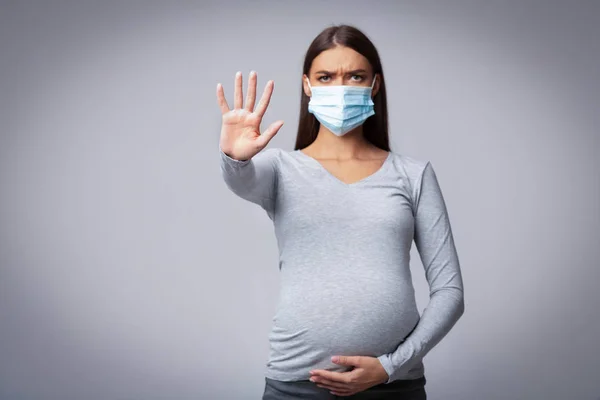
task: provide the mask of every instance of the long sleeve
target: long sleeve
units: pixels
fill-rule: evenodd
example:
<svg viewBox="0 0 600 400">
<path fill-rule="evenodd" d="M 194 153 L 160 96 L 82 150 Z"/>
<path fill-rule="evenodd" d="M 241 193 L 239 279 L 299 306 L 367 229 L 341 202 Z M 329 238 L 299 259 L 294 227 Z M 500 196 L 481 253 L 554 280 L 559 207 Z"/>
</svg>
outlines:
<svg viewBox="0 0 600 400">
<path fill-rule="evenodd" d="M 407 379 L 403 376 L 422 359 L 452 328 L 464 312 L 464 297 L 462 276 L 445 202 L 435 173 L 431 163 L 427 162 L 413 190 L 414 240 L 425 270 L 426 279 L 430 289 L 430 299 L 416 326 L 394 352 L 377 357 L 389 376 L 388 383 L 398 379 Z"/>
<path fill-rule="evenodd" d="M 277 160 L 278 148 L 272 148 L 264 149 L 249 160 L 239 160 L 232 158 L 223 152 L 219 145 L 220 161 L 220 168 L 222 176 L 228 188 L 234 193 L 240 197 L 261 206 L 272 217 L 275 207 L 277 180 Z"/>
</svg>

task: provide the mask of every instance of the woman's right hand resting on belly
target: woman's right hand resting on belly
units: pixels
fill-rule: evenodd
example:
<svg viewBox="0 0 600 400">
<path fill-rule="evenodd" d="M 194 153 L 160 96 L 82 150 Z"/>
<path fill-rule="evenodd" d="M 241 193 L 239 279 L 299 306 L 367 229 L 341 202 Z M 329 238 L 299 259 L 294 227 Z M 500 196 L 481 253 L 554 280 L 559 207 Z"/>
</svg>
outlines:
<svg viewBox="0 0 600 400">
<path fill-rule="evenodd" d="M 222 151 L 231 158 L 243 161 L 251 158 L 262 150 L 280 129 L 283 124 L 283 120 L 274 121 L 261 135 L 260 126 L 263 117 L 269 104 L 274 85 L 272 80 L 267 82 L 261 98 L 255 110 L 254 109 L 256 97 L 256 87 L 257 75 L 253 70 L 250 74 L 245 108 L 243 104 L 242 79 L 242 72 L 237 72 L 235 77 L 234 108 L 230 109 L 225 98 L 223 87 L 219 82 L 217 86 L 217 100 L 222 113 L 222 125 L 219 145 Z"/>
</svg>

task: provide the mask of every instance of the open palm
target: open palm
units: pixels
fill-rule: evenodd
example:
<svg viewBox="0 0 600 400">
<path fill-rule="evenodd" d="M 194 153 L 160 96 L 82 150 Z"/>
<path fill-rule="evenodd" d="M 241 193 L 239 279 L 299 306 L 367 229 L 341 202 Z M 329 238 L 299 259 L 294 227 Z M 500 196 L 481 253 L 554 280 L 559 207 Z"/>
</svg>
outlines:
<svg viewBox="0 0 600 400">
<path fill-rule="evenodd" d="M 250 74 L 245 106 L 243 106 L 242 75 L 240 71 L 235 75 L 234 108 L 230 109 L 225 98 L 222 84 L 217 84 L 217 101 L 222 113 L 222 124 L 220 140 L 220 147 L 222 151 L 232 158 L 240 160 L 248 160 L 263 149 L 279 130 L 283 124 L 282 120 L 274 122 L 261 134 L 260 129 L 261 122 L 269 104 L 275 82 L 269 80 L 266 85 L 261 98 L 255 110 L 256 88 L 257 75 L 253 70 Z"/>
</svg>

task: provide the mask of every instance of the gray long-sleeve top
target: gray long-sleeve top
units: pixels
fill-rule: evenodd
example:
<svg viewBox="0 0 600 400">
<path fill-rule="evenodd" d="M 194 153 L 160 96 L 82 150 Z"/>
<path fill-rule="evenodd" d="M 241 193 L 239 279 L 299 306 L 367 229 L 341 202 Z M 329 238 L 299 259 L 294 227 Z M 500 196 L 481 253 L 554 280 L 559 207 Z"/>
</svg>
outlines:
<svg viewBox="0 0 600 400">
<path fill-rule="evenodd" d="M 266 148 L 248 160 L 235 160 L 219 149 L 221 172 L 227 187 L 238 196 L 262 207 L 273 222 L 279 251 L 280 295 L 269 337 L 270 352 L 264 375 L 274 380 L 289 381 L 310 379 L 309 370 L 316 369 L 344 372 L 352 368 L 331 362 L 332 355 L 357 355 L 377 357 L 389 376 L 387 383 L 400 379 L 415 379 L 425 375 L 423 358 L 450 330 L 464 312 L 463 280 L 446 207 L 432 164 L 392 151 L 379 170 L 358 182 L 347 184 L 328 172 L 317 160 L 298 150 L 288 151 L 277 148 Z M 415 241 L 430 289 L 430 300 L 422 314 L 418 312 L 409 265 L 411 245 Z"/>
</svg>

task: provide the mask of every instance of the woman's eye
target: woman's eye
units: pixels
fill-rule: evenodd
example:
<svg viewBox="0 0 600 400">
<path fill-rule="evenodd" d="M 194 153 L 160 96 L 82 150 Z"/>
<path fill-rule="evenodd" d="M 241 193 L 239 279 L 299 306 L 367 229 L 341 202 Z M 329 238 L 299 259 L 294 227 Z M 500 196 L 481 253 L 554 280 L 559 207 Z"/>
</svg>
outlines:
<svg viewBox="0 0 600 400">
<path fill-rule="evenodd" d="M 354 80 L 357 82 L 359 82 L 362 81 L 364 78 L 362 76 L 358 75 L 353 75 L 352 78 L 358 78 Z"/>
<path fill-rule="evenodd" d="M 325 78 L 329 78 L 329 76 L 322 76 L 318 78 L 319 81 L 324 82 L 323 78 L 324 79 Z"/>
</svg>

